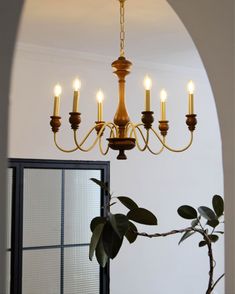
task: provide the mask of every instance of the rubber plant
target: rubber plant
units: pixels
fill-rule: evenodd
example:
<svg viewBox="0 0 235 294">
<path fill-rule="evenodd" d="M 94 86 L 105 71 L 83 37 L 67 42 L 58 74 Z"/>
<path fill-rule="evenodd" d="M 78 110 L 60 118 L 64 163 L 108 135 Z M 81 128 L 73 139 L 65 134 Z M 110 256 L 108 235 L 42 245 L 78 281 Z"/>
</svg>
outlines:
<svg viewBox="0 0 235 294">
<path fill-rule="evenodd" d="M 96 179 L 92 178 L 91 180 L 102 188 L 105 192 L 108 198 L 107 204 L 108 206 L 108 213 L 107 217 L 98 216 L 92 219 L 90 226 L 92 233 L 89 250 L 89 258 L 91 261 L 95 253 L 97 260 L 101 267 L 105 267 L 110 257 L 113 260 L 118 254 L 123 242 L 124 238 L 128 240 L 130 244 L 134 243 L 138 237 L 145 237 L 150 238 L 165 237 L 177 234 L 182 234 L 178 244 L 180 244 L 187 239 L 195 234 L 199 234 L 201 236 L 201 240 L 198 245 L 200 247 L 206 247 L 208 251 L 209 263 L 209 275 L 208 286 L 205 293 L 207 294 L 211 294 L 218 283 L 224 276 L 224 273 L 214 281 L 214 270 L 216 265 L 213 254 L 213 245 L 219 240 L 219 236 L 225 232 L 217 228 L 224 224 L 223 215 L 224 217 L 224 202 L 222 197 L 218 195 L 214 195 L 212 201 L 212 208 L 204 206 L 200 206 L 197 210 L 191 206 L 187 205 L 180 206 L 177 211 L 179 216 L 190 222 L 184 229 L 178 229 L 163 233 L 157 233 L 151 234 L 138 232 L 137 226 L 133 223 L 138 223 L 146 225 L 154 226 L 158 224 L 157 217 L 150 211 L 137 205 L 131 198 L 124 196 L 112 196 L 106 184 Z M 111 207 L 117 203 L 117 200 L 129 210 L 127 214 L 111 214 Z"/>
</svg>

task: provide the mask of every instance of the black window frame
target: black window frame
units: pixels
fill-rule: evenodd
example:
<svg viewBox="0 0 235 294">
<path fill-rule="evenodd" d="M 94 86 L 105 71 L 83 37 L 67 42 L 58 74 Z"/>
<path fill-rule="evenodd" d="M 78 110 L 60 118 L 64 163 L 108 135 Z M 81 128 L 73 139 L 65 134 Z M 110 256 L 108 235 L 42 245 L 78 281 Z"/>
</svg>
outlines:
<svg viewBox="0 0 235 294">
<path fill-rule="evenodd" d="M 101 180 L 109 186 L 110 184 L 110 162 L 106 161 L 91 161 L 69 160 L 32 159 L 10 158 L 8 162 L 8 167 L 13 169 L 12 203 L 11 214 L 11 249 L 7 250 L 11 252 L 11 266 L 10 273 L 11 277 L 10 286 L 10 294 L 22 294 L 22 266 L 23 244 L 23 193 L 24 169 L 55 169 L 64 170 L 101 170 Z M 110 266 L 109 261 L 104 269 L 100 267 L 100 294 L 110 294 Z M 101 201 L 100 216 L 107 216 L 108 211 L 107 208 L 108 198 L 105 191 L 101 190 L 100 193 Z M 63 285 L 60 292 L 63 294 Z M 62 280 L 60 284 L 63 284 Z"/>
</svg>

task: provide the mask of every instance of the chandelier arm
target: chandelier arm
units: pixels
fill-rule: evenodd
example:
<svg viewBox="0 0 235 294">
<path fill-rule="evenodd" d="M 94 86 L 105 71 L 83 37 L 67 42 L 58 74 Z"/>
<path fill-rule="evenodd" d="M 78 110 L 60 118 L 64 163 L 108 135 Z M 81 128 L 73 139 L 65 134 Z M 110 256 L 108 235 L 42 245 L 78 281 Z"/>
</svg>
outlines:
<svg viewBox="0 0 235 294">
<path fill-rule="evenodd" d="M 148 145 L 147 148 L 151 154 L 156 155 L 158 155 L 162 153 L 165 147 L 166 146 L 162 145 L 159 151 L 156 152 L 152 151 L 152 150 Z M 164 143 L 165 142 L 165 138 L 163 138 Z"/>
<path fill-rule="evenodd" d="M 182 152 L 186 150 L 192 145 L 193 141 L 193 131 L 189 132 L 191 133 L 190 138 L 190 140 L 187 146 L 181 149 L 176 149 L 172 148 L 165 143 L 165 139 L 162 140 L 162 139 L 158 133 L 152 128 L 151 129 L 152 131 L 156 136 L 163 146 L 167 149 L 172 152 L 176 152 L 178 153 Z"/>
<path fill-rule="evenodd" d="M 100 130 L 97 135 L 96 139 L 95 140 L 90 147 L 86 149 L 84 148 L 82 148 L 82 146 L 85 142 L 89 136 L 93 131 L 96 127 L 97 125 L 92 128 L 85 137 L 79 145 L 77 138 L 77 133 L 78 132 L 74 131 L 74 141 L 77 147 L 80 151 L 87 152 L 91 151 L 97 143 L 99 139 L 102 135 L 104 131 L 104 130 L 107 126 L 110 127 L 110 123 L 102 123 L 102 126 Z M 113 125 L 112 122 L 111 124 Z"/>
<path fill-rule="evenodd" d="M 108 145 L 105 151 L 103 151 L 102 144 L 102 137 L 99 137 L 99 146 L 100 152 L 102 155 L 106 155 L 108 152 L 110 147 Z"/>
<path fill-rule="evenodd" d="M 134 124 L 130 122 L 130 125 L 132 129 L 131 134 L 134 133 L 134 137 L 136 140 L 136 145 L 139 150 L 139 151 L 144 152 L 146 149 L 148 145 L 149 141 L 149 133 L 147 129 L 147 132 L 146 139 L 143 133 L 139 127 L 139 125 L 143 125 L 142 124 L 134 125 Z M 145 146 L 143 148 L 140 146 L 137 134 L 136 129 L 138 130 L 145 144 Z"/>
<path fill-rule="evenodd" d="M 76 143 L 77 139 L 77 135 L 76 138 L 76 142 L 75 140 L 76 145 L 79 145 L 81 148 L 82 146 L 86 141 L 88 138 L 92 133 L 95 129 L 96 128 L 96 124 L 95 126 L 93 126 L 83 139 L 80 144 L 79 144 Z"/>
<path fill-rule="evenodd" d="M 133 128 L 136 128 L 144 125 L 145 124 L 141 123 L 134 125 L 133 123 L 129 122 L 128 125 L 129 126 L 130 124 L 131 128 L 130 135 L 128 136 L 132 137 L 133 133 Z"/>
<path fill-rule="evenodd" d="M 102 144 L 102 136 L 100 136 L 99 139 L 99 145 L 100 153 L 105 156 L 108 152 L 110 148 L 109 145 L 107 147 L 105 151 L 103 151 Z M 106 126 L 110 129 L 110 133 L 109 137 L 111 138 L 115 137 L 114 134 L 113 128 L 114 129 L 116 129 L 116 126 L 112 123 L 111 123 Z"/>
<path fill-rule="evenodd" d="M 70 153 L 74 152 L 78 150 L 78 147 L 73 148 L 75 149 L 67 150 L 62 148 L 58 145 L 56 135 L 58 133 L 54 133 L 54 142 L 57 148 L 61 151 L 66 153 Z"/>
<path fill-rule="evenodd" d="M 150 150 L 148 151 L 154 155 L 159 155 L 164 149 L 165 148 L 164 145 L 162 145 L 159 151 L 154 152 L 149 146 L 149 130 L 147 130 L 147 134 L 148 138 L 145 142 L 146 144 L 146 148 L 143 150 L 141 151 L 145 151 L 146 149 Z M 143 134 L 140 129 L 138 125 L 137 125 L 137 128 L 140 132 L 142 136 L 143 140 L 145 140 Z M 163 138 L 163 142 L 165 143 L 165 138 Z M 144 124 L 139 124 L 139 125 L 143 125 Z"/>
</svg>

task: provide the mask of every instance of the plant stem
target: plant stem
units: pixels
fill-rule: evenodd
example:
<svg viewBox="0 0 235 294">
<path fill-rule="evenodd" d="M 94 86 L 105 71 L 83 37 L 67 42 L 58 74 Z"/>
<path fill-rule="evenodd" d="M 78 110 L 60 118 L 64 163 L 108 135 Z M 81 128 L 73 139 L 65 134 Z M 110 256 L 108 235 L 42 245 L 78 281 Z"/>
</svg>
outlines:
<svg viewBox="0 0 235 294">
<path fill-rule="evenodd" d="M 203 238 L 206 243 L 208 249 L 209 263 L 210 270 L 209 271 L 209 276 L 208 287 L 206 291 L 206 294 L 211 294 L 213 290 L 217 284 L 222 278 L 225 275 L 223 274 L 213 285 L 214 265 L 214 261 L 212 247 L 212 243 L 209 237 L 207 232 L 203 229 L 199 229 L 192 227 L 188 227 L 184 229 L 174 230 L 164 233 L 156 233 L 152 234 L 142 233 L 136 232 L 138 236 L 141 236 L 150 238 L 161 237 L 165 237 L 176 234 L 188 232 L 193 231 L 199 233 Z"/>
</svg>

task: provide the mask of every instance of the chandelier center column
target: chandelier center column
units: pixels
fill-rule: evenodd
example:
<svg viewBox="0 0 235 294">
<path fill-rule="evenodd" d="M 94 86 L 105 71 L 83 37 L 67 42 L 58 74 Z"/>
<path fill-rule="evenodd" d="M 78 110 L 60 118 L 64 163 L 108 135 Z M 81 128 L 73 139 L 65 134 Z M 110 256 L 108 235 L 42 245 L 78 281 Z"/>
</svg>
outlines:
<svg viewBox="0 0 235 294">
<path fill-rule="evenodd" d="M 130 120 L 126 107 L 125 102 L 125 77 L 130 73 L 130 69 L 132 64 L 131 62 L 125 59 L 125 57 L 118 57 L 120 58 L 112 63 L 112 67 L 114 68 L 114 73 L 118 76 L 119 82 L 119 101 L 117 110 L 114 119 L 114 124 L 118 126 L 119 134 L 118 133 L 119 138 L 125 138 L 126 136 L 126 127 Z"/>
</svg>

